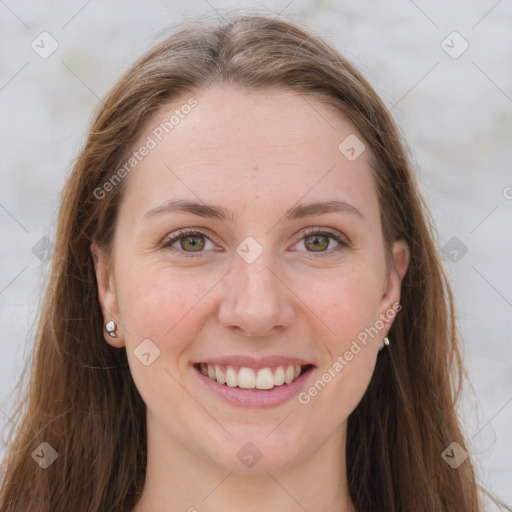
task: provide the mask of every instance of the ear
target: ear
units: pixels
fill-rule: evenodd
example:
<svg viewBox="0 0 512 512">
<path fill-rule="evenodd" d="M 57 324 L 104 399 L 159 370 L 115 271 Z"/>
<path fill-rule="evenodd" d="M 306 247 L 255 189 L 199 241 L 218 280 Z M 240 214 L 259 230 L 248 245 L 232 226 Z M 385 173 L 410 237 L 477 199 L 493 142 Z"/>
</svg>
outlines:
<svg viewBox="0 0 512 512">
<path fill-rule="evenodd" d="M 399 240 L 394 243 L 393 248 L 393 258 L 392 267 L 389 272 L 387 278 L 386 287 L 381 300 L 380 311 L 381 315 L 380 318 L 384 321 L 385 325 L 383 332 L 383 338 L 387 335 L 399 310 L 401 294 L 401 284 L 408 268 L 410 256 L 410 252 L 408 244 L 403 240 Z"/>
<path fill-rule="evenodd" d="M 114 275 L 112 266 L 105 252 L 99 246 L 95 241 L 90 246 L 91 253 L 93 258 L 98 291 L 98 298 L 103 315 L 103 326 L 112 320 L 117 324 L 116 338 L 111 337 L 104 329 L 103 334 L 106 341 L 111 345 L 117 348 L 124 346 L 124 337 L 120 321 L 120 317 Z"/>
</svg>

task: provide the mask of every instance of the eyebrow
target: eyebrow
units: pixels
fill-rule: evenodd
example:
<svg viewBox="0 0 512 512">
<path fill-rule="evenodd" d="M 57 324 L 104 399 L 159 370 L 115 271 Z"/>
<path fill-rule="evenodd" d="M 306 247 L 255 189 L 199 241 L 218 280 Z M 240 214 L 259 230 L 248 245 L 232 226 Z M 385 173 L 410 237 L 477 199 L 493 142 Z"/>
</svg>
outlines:
<svg viewBox="0 0 512 512">
<path fill-rule="evenodd" d="M 160 215 L 179 212 L 186 213 L 190 213 L 205 218 L 212 218 L 220 220 L 231 219 L 235 218 L 233 212 L 229 212 L 220 206 L 206 204 L 193 201 L 177 199 L 179 200 L 170 200 L 150 210 L 143 216 L 142 220 Z M 282 218 L 285 220 L 293 220 L 309 216 L 333 213 L 349 213 L 354 214 L 366 222 L 366 219 L 358 209 L 346 202 L 337 200 L 332 201 L 311 203 L 306 205 L 300 204 L 294 206 L 288 210 Z"/>
</svg>

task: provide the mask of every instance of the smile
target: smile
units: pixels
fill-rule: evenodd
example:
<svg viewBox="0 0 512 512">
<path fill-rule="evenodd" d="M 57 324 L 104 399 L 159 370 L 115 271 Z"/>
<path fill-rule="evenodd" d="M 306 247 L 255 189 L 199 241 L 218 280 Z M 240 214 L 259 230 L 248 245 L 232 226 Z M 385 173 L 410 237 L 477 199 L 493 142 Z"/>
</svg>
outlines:
<svg viewBox="0 0 512 512">
<path fill-rule="evenodd" d="M 194 373 L 202 389 L 232 406 L 247 408 L 260 408 L 275 407 L 285 403 L 297 396 L 305 386 L 316 366 L 302 359 L 274 356 L 257 359 L 243 356 L 229 356 L 191 364 Z"/>
<path fill-rule="evenodd" d="M 269 390 L 280 386 L 289 385 L 303 374 L 311 365 L 280 365 L 275 367 L 251 368 L 250 367 L 201 363 L 194 366 L 203 374 L 219 384 L 234 388 L 236 387 L 247 390 Z"/>
</svg>

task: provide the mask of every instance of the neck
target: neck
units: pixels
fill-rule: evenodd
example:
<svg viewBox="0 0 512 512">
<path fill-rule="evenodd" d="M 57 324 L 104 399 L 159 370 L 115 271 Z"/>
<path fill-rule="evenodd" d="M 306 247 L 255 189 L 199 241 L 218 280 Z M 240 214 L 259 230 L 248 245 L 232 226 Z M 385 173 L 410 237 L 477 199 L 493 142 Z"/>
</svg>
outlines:
<svg viewBox="0 0 512 512">
<path fill-rule="evenodd" d="M 345 445 L 346 423 L 309 456 L 287 463 L 286 467 L 258 469 L 257 465 L 243 471 L 222 467 L 210 460 L 198 457 L 177 441 L 169 438 L 155 424 L 148 423 L 148 460 L 145 484 L 141 498 L 133 512 L 211 512 L 221 510 L 225 512 L 259 512 L 263 510 L 279 510 L 283 512 L 301 512 L 320 509 L 325 512 L 357 512 L 350 498 L 347 484 L 345 458 Z"/>
</svg>

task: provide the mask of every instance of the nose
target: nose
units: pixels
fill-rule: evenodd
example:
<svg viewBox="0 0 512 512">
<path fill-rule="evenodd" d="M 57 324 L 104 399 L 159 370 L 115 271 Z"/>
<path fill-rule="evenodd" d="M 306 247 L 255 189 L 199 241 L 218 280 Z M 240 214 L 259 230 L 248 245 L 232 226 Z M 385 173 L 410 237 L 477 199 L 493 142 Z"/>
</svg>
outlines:
<svg viewBox="0 0 512 512">
<path fill-rule="evenodd" d="M 219 312 L 219 322 L 225 327 L 251 337 L 267 337 L 285 329 L 292 324 L 295 317 L 295 311 L 293 305 L 293 294 L 285 284 L 285 277 L 274 268 L 271 256 L 265 256 L 265 251 L 254 262 L 248 263 L 236 255 L 233 266 L 224 278 L 225 288 L 224 295 Z"/>
</svg>

